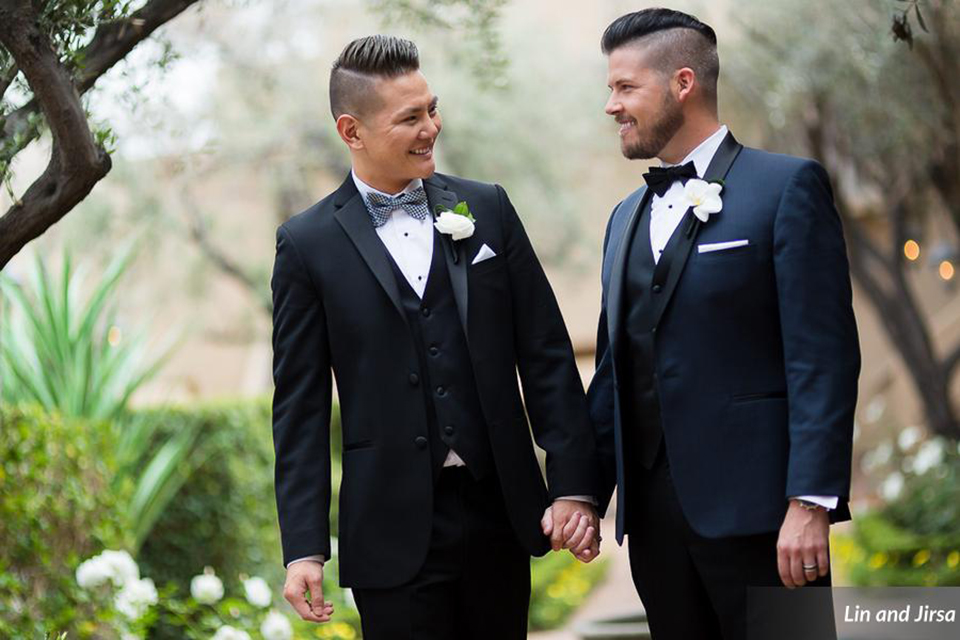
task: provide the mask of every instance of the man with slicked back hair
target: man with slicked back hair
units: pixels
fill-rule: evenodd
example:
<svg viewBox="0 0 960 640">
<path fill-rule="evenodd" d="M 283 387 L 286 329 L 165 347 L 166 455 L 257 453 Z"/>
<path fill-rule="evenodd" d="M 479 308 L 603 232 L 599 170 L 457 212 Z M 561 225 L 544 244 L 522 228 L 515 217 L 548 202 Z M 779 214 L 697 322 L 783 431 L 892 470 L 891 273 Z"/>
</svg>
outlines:
<svg viewBox="0 0 960 640">
<path fill-rule="evenodd" d="M 518 216 L 502 187 L 436 173 L 434 150 L 442 125 L 437 99 L 419 70 L 419 52 L 412 41 L 373 35 L 350 42 L 335 63 L 330 75 L 330 104 L 337 131 L 351 154 L 352 170 L 337 190 L 279 227 L 272 284 L 274 305 L 274 428 L 277 500 L 287 578 L 284 595 L 305 620 L 329 622 L 334 608 L 323 599 L 323 563 L 331 557 L 329 514 L 331 494 L 330 424 L 332 375 L 337 381 L 343 442 L 339 516 L 339 571 L 342 586 L 352 587 L 366 640 L 526 638 L 530 585 L 530 557 L 565 548 L 586 563 L 599 554 L 597 500 L 599 469 L 586 399 L 557 302 Z M 546 483 L 537 461 L 532 439 L 546 452 Z"/>
<path fill-rule="evenodd" d="M 749 587 L 829 585 L 829 523 L 847 518 L 854 414 L 860 357 L 843 233 L 826 172 L 817 162 L 743 147 L 719 120 L 717 36 L 713 29 L 691 15 L 657 7 L 621 16 L 605 30 L 600 47 L 608 59 L 608 114 L 618 122 L 621 151 L 628 160 L 658 158 L 660 163 L 643 176 L 646 184 L 620 202 L 610 217 L 603 246 L 602 295 L 595 374 L 587 396 L 606 475 L 601 509 L 617 488 L 617 540 L 628 536 L 631 571 L 655 640 L 747 638 Z M 832 625 L 832 609 L 816 620 L 800 616 L 790 622 L 808 638 L 830 638 L 817 624 Z"/>
</svg>

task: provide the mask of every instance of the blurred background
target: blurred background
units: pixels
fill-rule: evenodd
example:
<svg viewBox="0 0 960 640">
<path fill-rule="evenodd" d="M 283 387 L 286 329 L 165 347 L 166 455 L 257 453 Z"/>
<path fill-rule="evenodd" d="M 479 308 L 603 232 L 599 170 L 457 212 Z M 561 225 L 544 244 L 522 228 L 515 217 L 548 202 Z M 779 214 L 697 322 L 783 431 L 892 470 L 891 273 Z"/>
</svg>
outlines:
<svg viewBox="0 0 960 640">
<path fill-rule="evenodd" d="M 419 45 L 423 71 L 439 100 L 445 128 L 438 143 L 438 170 L 502 184 L 511 195 L 557 293 L 587 385 L 591 376 L 599 301 L 600 248 L 609 212 L 640 183 L 647 164 L 622 158 L 614 122 L 602 112 L 608 92 L 599 35 L 615 17 L 656 3 L 525 0 L 65 0 L 49 3 L 30 19 L 52 44 L 56 66 L 72 76 L 81 98 L 57 98 L 22 54 L 11 12 L 0 27 L 0 359 L 0 637 L 30 638 L 65 632 L 72 637 L 207 638 L 226 625 L 258 637 L 357 638 L 360 630 L 349 593 L 334 589 L 336 562 L 328 564 L 329 597 L 338 604 L 337 624 L 314 627 L 297 624 L 279 592 L 283 579 L 272 487 L 270 278 L 277 226 L 335 189 L 349 170 L 349 157 L 334 129 L 326 91 L 330 64 L 350 39 L 379 31 L 409 37 Z M 847 238 L 863 357 L 855 446 L 852 524 L 835 528 L 832 546 L 836 583 L 864 585 L 960 585 L 960 375 L 960 308 L 955 271 L 960 254 L 960 7 L 947 0 L 676 1 L 669 6 L 694 14 L 716 28 L 721 45 L 720 117 L 745 145 L 818 159 L 830 171 Z M 582 566 L 558 553 L 535 562 L 531 629 L 558 638 L 577 638 L 589 618 L 640 610 L 622 557 L 611 541 L 604 550 L 608 560 Z M 48 122 L 38 104 L 76 104 L 78 119 Z M 72 195 L 45 189 L 56 174 L 87 183 Z M 251 575 L 265 580 L 269 597 L 258 597 Z M 71 168 L 71 152 L 99 159 Z M 130 561 L 99 555 L 106 549 L 127 551 Z"/>
</svg>

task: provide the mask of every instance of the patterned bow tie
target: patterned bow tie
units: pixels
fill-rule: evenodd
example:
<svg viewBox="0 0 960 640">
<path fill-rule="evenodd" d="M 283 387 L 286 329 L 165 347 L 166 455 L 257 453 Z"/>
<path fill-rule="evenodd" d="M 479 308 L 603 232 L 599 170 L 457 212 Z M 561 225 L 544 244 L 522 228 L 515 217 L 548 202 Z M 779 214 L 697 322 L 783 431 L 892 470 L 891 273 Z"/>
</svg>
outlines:
<svg viewBox="0 0 960 640">
<path fill-rule="evenodd" d="M 391 196 L 375 192 L 368 193 L 366 199 L 367 207 L 375 228 L 383 226 L 389 219 L 392 212 L 398 209 L 402 209 L 411 216 L 419 220 L 425 220 L 429 213 L 429 208 L 426 194 L 423 186 L 409 192 L 403 193 L 398 196 Z"/>
<path fill-rule="evenodd" d="M 687 180 L 698 177 L 697 171 L 693 162 L 691 161 L 683 165 L 664 168 L 662 167 L 652 167 L 649 173 L 642 174 L 647 184 L 658 196 L 663 197 L 675 181 L 681 181 L 684 185 Z"/>
</svg>

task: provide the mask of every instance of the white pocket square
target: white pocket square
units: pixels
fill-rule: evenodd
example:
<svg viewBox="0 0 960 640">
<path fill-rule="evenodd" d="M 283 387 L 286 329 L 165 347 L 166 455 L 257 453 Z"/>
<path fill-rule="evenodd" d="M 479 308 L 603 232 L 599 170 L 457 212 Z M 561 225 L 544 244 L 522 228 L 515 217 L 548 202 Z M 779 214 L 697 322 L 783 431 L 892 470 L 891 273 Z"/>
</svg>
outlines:
<svg viewBox="0 0 960 640">
<path fill-rule="evenodd" d="M 746 246 L 749 244 L 749 240 L 744 239 L 742 240 L 737 240 L 724 242 L 704 244 L 698 245 L 698 253 L 706 253 Z"/>
<path fill-rule="evenodd" d="M 471 263 L 471 265 L 475 265 L 491 258 L 495 257 L 497 254 L 487 245 L 484 243 Z"/>
</svg>

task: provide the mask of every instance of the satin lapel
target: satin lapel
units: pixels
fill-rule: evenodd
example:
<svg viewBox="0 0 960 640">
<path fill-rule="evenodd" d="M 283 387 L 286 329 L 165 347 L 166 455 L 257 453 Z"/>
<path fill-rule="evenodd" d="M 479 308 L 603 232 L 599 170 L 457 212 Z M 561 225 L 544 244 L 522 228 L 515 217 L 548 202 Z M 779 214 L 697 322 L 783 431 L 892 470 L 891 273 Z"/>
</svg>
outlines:
<svg viewBox="0 0 960 640">
<path fill-rule="evenodd" d="M 348 176 L 346 181 L 336 193 L 334 201 L 335 209 L 334 216 L 347 234 L 403 319 L 407 323 L 407 317 L 402 306 L 398 285 L 389 263 L 385 247 L 374 229 L 362 197 L 353 182 L 352 176 Z"/>
<path fill-rule="evenodd" d="M 441 244 L 449 274 L 460 319 L 465 335 L 469 335 L 467 331 L 468 293 L 467 264 L 465 248 L 465 241 L 454 242 L 449 234 L 441 234 Z M 434 177 L 423 182 L 426 191 L 431 213 L 435 214 L 438 207 L 452 210 L 459 201 L 457 194 L 452 191 L 438 178 Z"/>
<path fill-rule="evenodd" d="M 620 334 L 621 313 L 626 260 L 630 241 L 641 213 L 651 196 L 651 190 L 646 189 L 636 206 L 629 211 L 627 221 L 623 226 L 616 247 L 616 251 L 611 268 L 607 298 L 607 317 L 609 340 L 613 353 L 617 353 L 617 339 Z"/>
<path fill-rule="evenodd" d="M 653 285 L 662 287 L 659 303 L 655 310 L 653 327 L 657 326 L 675 290 L 695 242 L 702 223 L 693 215 L 692 208 L 689 208 L 675 233 L 682 234 L 669 253 L 665 251 L 658 263 L 654 275 Z M 715 154 L 703 177 L 707 182 L 724 179 L 740 151 L 743 147 L 736 140 L 732 134 L 728 132 Z"/>
</svg>

